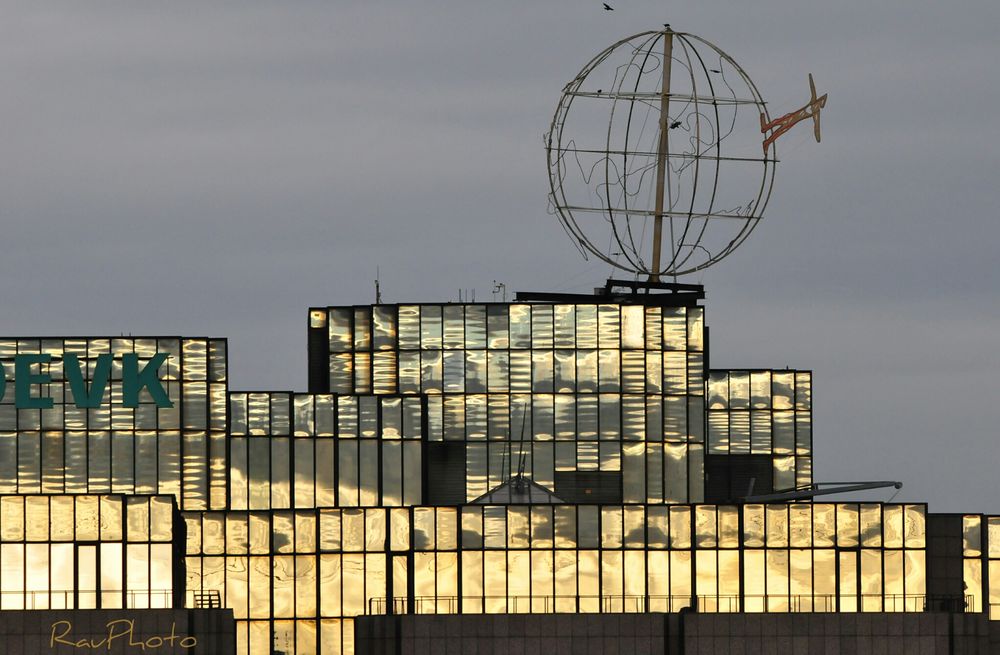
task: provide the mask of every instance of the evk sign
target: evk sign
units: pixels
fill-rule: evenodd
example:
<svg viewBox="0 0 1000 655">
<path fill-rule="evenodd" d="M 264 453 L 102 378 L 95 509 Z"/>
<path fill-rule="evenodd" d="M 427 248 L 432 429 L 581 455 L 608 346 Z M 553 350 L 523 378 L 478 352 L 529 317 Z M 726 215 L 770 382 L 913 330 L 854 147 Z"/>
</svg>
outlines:
<svg viewBox="0 0 1000 655">
<path fill-rule="evenodd" d="M 159 369 L 168 357 L 167 353 L 157 353 L 140 368 L 139 357 L 137 353 L 126 353 L 121 356 L 122 378 L 122 406 L 134 408 L 138 406 L 141 389 L 146 389 L 156 406 L 167 408 L 173 407 L 158 376 Z M 98 355 L 89 386 L 84 377 L 81 364 L 76 354 L 66 353 L 63 357 L 63 371 L 77 408 L 95 408 L 101 405 L 105 397 L 110 378 L 113 355 L 109 354 Z M 47 409 L 53 407 L 53 398 L 32 395 L 32 386 L 52 383 L 51 374 L 40 372 L 51 362 L 52 354 L 20 354 L 13 357 L 15 405 L 17 409 Z M 4 398 L 8 387 L 6 365 L 0 361 L 0 401 Z"/>
</svg>

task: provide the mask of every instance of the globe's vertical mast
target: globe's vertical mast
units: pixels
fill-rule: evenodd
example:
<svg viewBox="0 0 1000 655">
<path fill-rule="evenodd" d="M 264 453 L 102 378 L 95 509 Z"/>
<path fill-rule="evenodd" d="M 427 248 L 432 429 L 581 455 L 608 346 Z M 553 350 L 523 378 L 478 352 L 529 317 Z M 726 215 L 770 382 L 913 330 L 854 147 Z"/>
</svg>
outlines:
<svg viewBox="0 0 1000 655">
<path fill-rule="evenodd" d="M 653 282 L 659 281 L 659 273 L 661 269 L 661 248 L 665 187 L 665 181 L 668 163 L 668 137 L 669 121 L 668 114 L 673 34 L 671 28 L 666 24 L 664 32 L 664 55 L 662 67 L 662 79 L 659 124 L 659 139 L 657 151 L 657 161 L 654 221 L 652 264 L 649 280 Z"/>
</svg>

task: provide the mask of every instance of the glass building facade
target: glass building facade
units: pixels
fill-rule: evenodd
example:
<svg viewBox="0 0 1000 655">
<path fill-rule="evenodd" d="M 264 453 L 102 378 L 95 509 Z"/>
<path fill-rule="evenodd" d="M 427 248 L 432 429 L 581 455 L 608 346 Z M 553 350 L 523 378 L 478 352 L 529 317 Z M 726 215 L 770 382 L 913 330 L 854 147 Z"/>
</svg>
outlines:
<svg viewBox="0 0 1000 655">
<path fill-rule="evenodd" d="M 0 403 L 0 609 L 197 607 L 217 602 L 235 613 L 239 653 L 353 653 L 353 616 L 395 613 L 675 612 L 690 606 L 702 612 L 923 612 L 947 602 L 1000 619 L 1000 516 L 928 514 L 925 504 L 751 501 L 754 495 L 809 486 L 812 480 L 812 375 L 806 370 L 712 370 L 700 293 L 567 296 L 506 303 L 411 304 L 313 308 L 308 311 L 309 393 L 230 390 L 224 338 L 4 339 L 0 344 L 7 389 Z"/>
</svg>

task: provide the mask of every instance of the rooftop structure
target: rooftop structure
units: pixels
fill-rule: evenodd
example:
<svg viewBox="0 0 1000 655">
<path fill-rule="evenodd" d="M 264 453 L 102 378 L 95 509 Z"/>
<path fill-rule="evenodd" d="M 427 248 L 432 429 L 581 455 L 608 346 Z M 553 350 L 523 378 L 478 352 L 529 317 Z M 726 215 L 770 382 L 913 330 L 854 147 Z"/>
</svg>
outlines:
<svg viewBox="0 0 1000 655">
<path fill-rule="evenodd" d="M 723 370 L 710 367 L 705 310 L 698 298 L 672 291 L 607 294 L 586 298 L 485 303 L 407 304 L 312 308 L 308 313 L 310 392 L 238 392 L 228 388 L 226 340 L 197 337 L 0 339 L 0 360 L 9 376 L 0 405 L 0 584 L 2 609 L 172 608 L 220 605 L 235 614 L 238 653 L 352 653 L 354 616 L 409 613 L 704 612 L 923 612 L 934 608 L 999 614 L 1000 516 L 934 516 L 921 504 L 830 502 L 754 503 L 745 497 L 812 485 L 812 374 L 804 370 Z M 142 382 L 134 408 L 123 402 L 129 374 Z M 131 374 L 122 363 L 137 354 Z"/>
</svg>

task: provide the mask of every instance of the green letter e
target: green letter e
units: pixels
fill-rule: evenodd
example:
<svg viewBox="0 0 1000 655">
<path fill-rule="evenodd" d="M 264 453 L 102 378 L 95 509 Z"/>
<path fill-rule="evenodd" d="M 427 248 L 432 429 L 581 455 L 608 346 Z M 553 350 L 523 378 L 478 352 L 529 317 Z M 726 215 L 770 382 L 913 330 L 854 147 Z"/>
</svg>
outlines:
<svg viewBox="0 0 1000 655">
<path fill-rule="evenodd" d="M 32 364 L 48 364 L 51 360 L 51 354 L 21 354 L 15 356 L 15 406 L 20 409 L 47 409 L 53 407 L 53 399 L 49 397 L 31 397 L 31 384 L 45 384 L 51 382 L 51 376 L 47 373 L 32 374 L 31 369 Z"/>
</svg>

